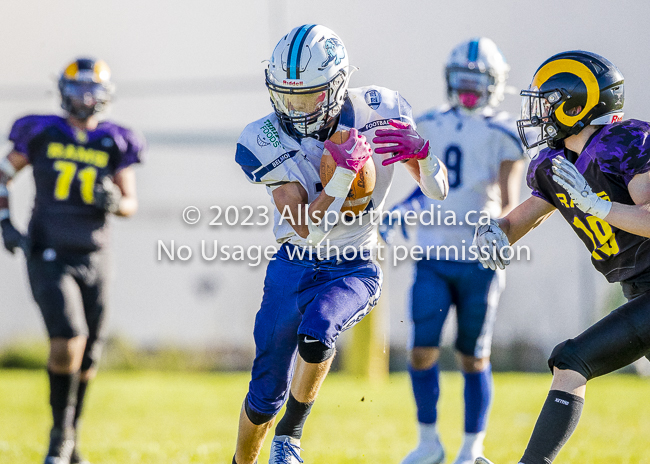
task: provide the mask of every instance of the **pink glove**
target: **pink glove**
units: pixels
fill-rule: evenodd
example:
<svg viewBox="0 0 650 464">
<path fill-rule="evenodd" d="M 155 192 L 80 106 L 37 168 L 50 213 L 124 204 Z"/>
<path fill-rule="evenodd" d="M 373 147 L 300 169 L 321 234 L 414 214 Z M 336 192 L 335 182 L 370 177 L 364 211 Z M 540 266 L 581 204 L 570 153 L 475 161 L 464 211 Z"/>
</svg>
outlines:
<svg viewBox="0 0 650 464">
<path fill-rule="evenodd" d="M 366 162 L 372 155 L 372 150 L 364 135 L 359 135 L 358 130 L 352 127 L 348 140 L 342 144 L 338 145 L 329 140 L 324 142 L 324 146 L 329 152 L 338 166 L 354 172 L 355 174 L 359 172 Z"/>
<path fill-rule="evenodd" d="M 375 152 L 379 154 L 394 153 L 393 157 L 386 159 L 381 164 L 385 166 L 396 162 L 413 158 L 420 159 L 424 159 L 428 154 L 429 142 L 425 140 L 408 124 L 398 120 L 390 120 L 388 123 L 396 129 L 380 129 L 376 131 L 376 136 L 372 141 L 376 144 L 392 144 L 392 145 L 376 148 Z"/>
</svg>

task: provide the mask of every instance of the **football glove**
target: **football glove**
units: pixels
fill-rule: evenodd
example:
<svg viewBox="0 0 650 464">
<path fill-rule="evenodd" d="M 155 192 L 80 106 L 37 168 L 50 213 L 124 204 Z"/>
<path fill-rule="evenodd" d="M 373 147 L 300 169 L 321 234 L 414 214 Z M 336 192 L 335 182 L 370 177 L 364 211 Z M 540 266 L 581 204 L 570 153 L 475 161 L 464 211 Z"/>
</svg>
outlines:
<svg viewBox="0 0 650 464">
<path fill-rule="evenodd" d="M 378 129 L 372 141 L 376 144 L 391 144 L 389 145 L 375 148 L 375 152 L 379 154 L 395 154 L 390 158 L 386 159 L 381 163 L 385 166 L 400 161 L 406 161 L 411 158 L 422 159 L 427 158 L 429 151 L 429 144 L 408 124 L 398 120 L 389 120 L 389 124 L 395 129 Z"/>
<path fill-rule="evenodd" d="M 503 269 L 510 264 L 510 260 L 502 257 L 501 252 L 502 249 L 509 246 L 509 241 L 506 235 L 495 220 L 491 219 L 489 224 L 476 224 L 475 233 L 472 246 L 476 247 L 479 262 L 486 268 L 496 270 L 497 267 Z"/>
<path fill-rule="evenodd" d="M 0 221 L 0 226 L 2 230 L 2 237 L 4 246 L 10 253 L 14 254 L 16 248 L 24 248 L 26 243 L 26 237 L 17 230 L 13 225 L 9 218 L 6 218 Z"/>
<path fill-rule="evenodd" d="M 553 180 L 566 190 L 574 204 L 582 211 L 597 217 L 603 219 L 607 216 L 611 209 L 612 203 L 601 198 L 594 193 L 582 174 L 577 169 L 574 164 L 570 162 L 560 155 L 554 158 L 552 161 Z"/>
<path fill-rule="evenodd" d="M 94 205 L 98 208 L 107 212 L 115 214 L 119 211 L 119 206 L 122 195 L 120 188 L 108 177 L 104 177 L 101 182 L 95 185 L 94 196 Z"/>
<path fill-rule="evenodd" d="M 365 136 L 359 134 L 357 129 L 351 128 L 348 140 L 341 144 L 336 144 L 330 140 L 324 141 L 324 148 L 327 149 L 332 156 L 338 167 L 353 171 L 356 175 L 360 171 L 367 161 L 372 155 L 372 150 L 370 146 L 367 142 Z"/>
<path fill-rule="evenodd" d="M 357 129 L 351 128 L 348 140 L 341 144 L 336 144 L 330 140 L 324 141 L 324 147 L 331 155 L 337 165 L 334 173 L 325 187 L 324 191 L 328 195 L 337 198 L 346 198 L 357 174 L 372 155 L 372 150 L 370 146 L 367 142 L 365 136 L 359 134 Z"/>
</svg>

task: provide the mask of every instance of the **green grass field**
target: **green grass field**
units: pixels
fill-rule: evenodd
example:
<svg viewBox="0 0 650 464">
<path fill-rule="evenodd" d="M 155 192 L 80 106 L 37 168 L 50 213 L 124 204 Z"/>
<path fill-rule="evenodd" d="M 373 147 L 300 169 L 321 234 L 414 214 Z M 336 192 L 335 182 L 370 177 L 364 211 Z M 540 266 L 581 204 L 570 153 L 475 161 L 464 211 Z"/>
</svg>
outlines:
<svg viewBox="0 0 650 464">
<path fill-rule="evenodd" d="M 248 374 L 198 373 L 112 372 L 101 372 L 90 390 L 81 438 L 81 451 L 94 463 L 219 463 L 230 464 L 236 436 L 236 425 L 241 402 L 247 389 Z M 416 443 L 414 407 L 406 374 L 394 374 L 386 384 L 372 385 L 339 374 L 332 374 L 327 380 L 306 426 L 302 444 L 306 463 L 397 463 Z M 556 461 L 560 463 L 650 463 L 650 380 L 619 374 L 590 382 L 585 409 L 578 429 Z M 46 372 L 0 370 L 0 464 L 26 464 L 42 462 L 50 420 L 47 404 Z M 486 455 L 498 463 L 516 463 L 526 444 L 551 380 L 550 375 L 520 374 L 497 374 L 495 378 L 495 396 L 486 443 Z M 462 412 L 461 376 L 456 373 L 443 373 L 439 413 L 441 434 L 451 463 L 461 442 Z M 259 462 L 268 461 L 268 441 Z"/>
</svg>

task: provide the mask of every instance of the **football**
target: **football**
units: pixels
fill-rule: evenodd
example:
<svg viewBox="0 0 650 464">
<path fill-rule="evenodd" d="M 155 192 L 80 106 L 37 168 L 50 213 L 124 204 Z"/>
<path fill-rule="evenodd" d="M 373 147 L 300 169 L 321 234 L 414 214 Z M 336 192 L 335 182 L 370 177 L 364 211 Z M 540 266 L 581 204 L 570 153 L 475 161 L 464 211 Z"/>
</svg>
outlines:
<svg viewBox="0 0 650 464">
<path fill-rule="evenodd" d="M 372 158 L 369 158 L 354 180 L 351 188 L 341 210 L 343 212 L 349 211 L 356 215 L 363 211 L 369 203 L 375 187 L 376 179 L 376 172 L 375 165 Z M 324 150 L 320 165 L 320 177 L 324 188 L 333 175 L 336 168 L 336 163 L 328 151 Z M 349 131 L 344 130 L 334 133 L 329 140 L 337 144 L 341 144 L 347 141 L 349 137 Z"/>
</svg>

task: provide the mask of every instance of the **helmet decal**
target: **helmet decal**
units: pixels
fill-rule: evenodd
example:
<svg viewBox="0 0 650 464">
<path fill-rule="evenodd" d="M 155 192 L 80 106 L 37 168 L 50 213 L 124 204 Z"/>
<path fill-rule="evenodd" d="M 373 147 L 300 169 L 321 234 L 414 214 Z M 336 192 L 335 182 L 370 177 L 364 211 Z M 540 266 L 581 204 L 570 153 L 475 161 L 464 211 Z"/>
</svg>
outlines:
<svg viewBox="0 0 650 464">
<path fill-rule="evenodd" d="M 304 45 L 306 39 L 310 31 L 317 25 L 303 25 L 293 38 L 288 50 L 288 58 L 286 66 L 287 76 L 288 79 L 299 79 L 301 71 L 302 71 L 306 68 L 311 57 L 311 53 L 306 62 L 301 65 L 301 51 Z"/>
<path fill-rule="evenodd" d="M 62 73 L 66 79 L 84 82 L 94 82 L 99 83 L 107 81 L 110 79 L 110 70 L 107 64 L 102 60 L 95 60 L 84 58 L 76 60 L 68 65 Z"/>
<path fill-rule="evenodd" d="M 604 57 L 587 51 L 575 50 L 557 54 L 548 59 L 538 68 L 528 89 L 522 90 L 520 94 L 522 98 L 521 117 L 517 122 L 518 131 L 521 139 L 528 150 L 546 144 L 551 148 L 560 148 L 565 138 L 577 134 L 588 125 L 597 125 L 610 124 L 622 119 L 624 102 L 624 77 L 615 65 Z"/>
<path fill-rule="evenodd" d="M 110 79 L 110 70 L 106 62 L 102 60 L 97 60 L 93 68 L 93 71 L 96 82 L 102 82 Z"/>
<path fill-rule="evenodd" d="M 567 115 L 564 111 L 564 106 L 565 102 L 562 102 L 555 111 L 555 116 L 559 122 L 567 126 L 572 126 L 582 118 L 587 113 L 599 103 L 600 89 L 596 78 L 592 71 L 584 64 L 572 59 L 561 59 L 549 62 L 538 71 L 533 79 L 533 86 L 539 87 L 551 77 L 564 72 L 572 74 L 580 78 L 585 85 L 587 90 L 587 101 L 585 106 L 579 114 L 572 116 Z"/>
<path fill-rule="evenodd" d="M 324 46 L 326 52 L 328 57 L 321 65 L 318 69 L 323 70 L 334 60 L 334 65 L 339 65 L 342 59 L 346 57 L 345 53 L 345 49 L 342 44 L 337 38 L 331 37 L 326 40 Z"/>
<path fill-rule="evenodd" d="M 69 79 L 74 79 L 77 75 L 79 68 L 77 61 L 73 61 L 75 62 L 70 63 L 68 67 L 64 70 L 64 76 Z"/>
</svg>

